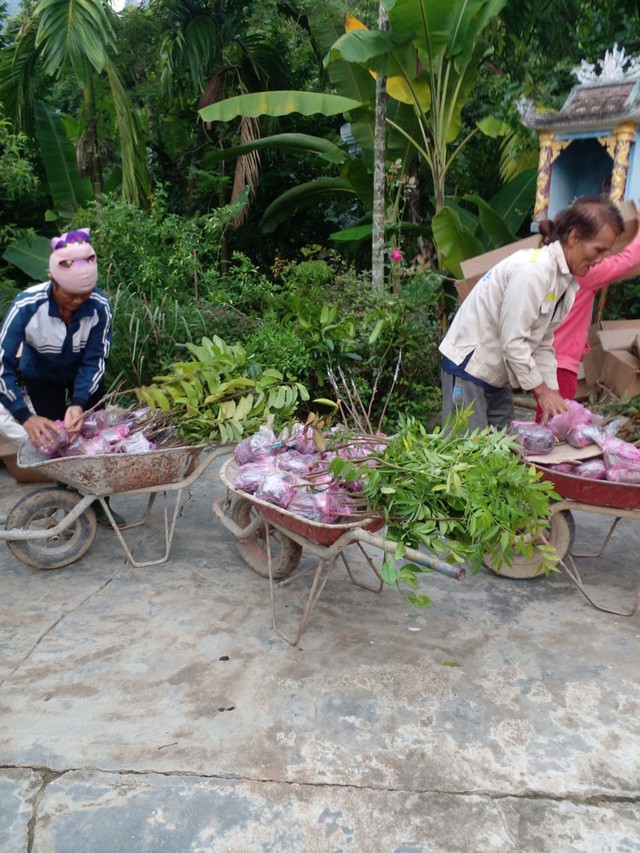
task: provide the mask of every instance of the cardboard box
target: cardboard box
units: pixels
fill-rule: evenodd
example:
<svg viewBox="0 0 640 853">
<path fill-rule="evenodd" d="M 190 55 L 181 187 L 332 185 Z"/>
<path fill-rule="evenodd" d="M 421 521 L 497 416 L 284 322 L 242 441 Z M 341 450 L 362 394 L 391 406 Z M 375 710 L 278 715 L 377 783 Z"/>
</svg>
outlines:
<svg viewBox="0 0 640 853">
<path fill-rule="evenodd" d="M 593 388 L 588 385 L 587 380 L 583 378 L 578 380 L 576 391 L 574 397 L 575 400 L 583 403 L 588 400 L 593 389 Z"/>
<path fill-rule="evenodd" d="M 585 380 L 587 386 L 591 388 L 597 386 L 601 377 L 605 353 L 600 345 L 597 344 L 592 347 L 584 358 L 582 364 L 584 368 Z"/>
<path fill-rule="evenodd" d="M 11 476 L 15 479 L 17 483 L 50 483 L 54 481 L 37 471 L 20 468 L 17 463 L 17 456 L 16 452 L 8 454 L 4 453 L 7 448 L 3 445 L 3 454 L 0 458 L 0 460 L 6 467 Z"/>
<path fill-rule="evenodd" d="M 627 350 L 606 352 L 600 382 L 618 398 L 634 397 L 640 394 L 640 359 Z"/>
<path fill-rule="evenodd" d="M 602 449 L 597 444 L 593 443 L 589 444 L 582 448 L 575 448 L 566 442 L 562 442 L 557 444 L 550 453 L 542 455 L 526 455 L 526 461 L 546 465 L 552 465 L 567 461 L 572 462 L 577 462 L 598 456 L 602 453 Z"/>
<path fill-rule="evenodd" d="M 528 248 L 534 248 L 538 246 L 540 241 L 539 235 L 532 236 L 515 242 L 475 257 L 462 261 L 460 265 L 465 278 L 455 282 L 459 303 L 462 303 L 473 287 L 483 275 L 500 261 L 517 251 Z"/>
<path fill-rule="evenodd" d="M 460 266 L 466 279 L 475 276 L 481 277 L 483 275 L 500 261 L 517 251 L 529 248 L 536 248 L 540 242 L 540 236 L 536 234 L 531 236 L 461 262 Z"/>
<path fill-rule="evenodd" d="M 604 320 L 599 323 L 594 323 L 590 326 L 588 338 L 589 345 L 593 346 L 599 343 L 598 334 L 599 331 L 604 331 L 621 330 L 633 328 L 640 331 L 640 319 L 626 319 L 622 320 Z"/>
<path fill-rule="evenodd" d="M 472 277 L 464 279 L 460 281 L 456 281 L 455 285 L 460 305 L 471 291 L 474 286 L 483 275 L 477 275 Z"/>
<path fill-rule="evenodd" d="M 640 366 L 640 318 L 614 321 L 603 321 L 599 326 L 595 324 L 591 327 L 589 337 L 591 348 L 583 360 L 587 389 L 597 388 L 610 399 L 619 399 L 625 397 L 632 397 L 640 394 L 640 378 L 637 373 Z"/>
<path fill-rule="evenodd" d="M 636 321 L 636 327 L 622 328 L 611 330 L 602 330 L 598 332 L 598 343 L 605 352 L 609 352 L 621 350 L 630 350 L 640 330 L 640 321 Z"/>
</svg>

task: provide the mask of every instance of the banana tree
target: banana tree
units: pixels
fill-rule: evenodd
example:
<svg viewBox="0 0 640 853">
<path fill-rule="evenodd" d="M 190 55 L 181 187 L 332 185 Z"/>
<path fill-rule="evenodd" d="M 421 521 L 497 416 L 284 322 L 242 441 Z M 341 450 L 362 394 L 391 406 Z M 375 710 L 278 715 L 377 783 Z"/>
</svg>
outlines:
<svg viewBox="0 0 640 853">
<path fill-rule="evenodd" d="M 278 89 L 286 89 L 290 84 L 290 74 L 278 35 L 278 22 L 287 12 L 274 6 L 270 9 L 265 9 L 241 0 L 234 2 L 227 0 L 176 0 L 168 5 L 170 28 L 160 44 L 159 66 L 163 91 L 169 99 L 175 94 L 180 102 L 190 99 L 197 100 L 197 108 L 201 109 L 239 93 L 247 94 L 264 89 L 268 84 Z M 234 203 L 248 186 L 247 200 L 236 221 L 237 226 L 243 223 L 260 180 L 260 155 L 255 148 L 237 157 L 230 203 Z M 216 132 L 200 122 L 193 130 L 193 136 L 181 157 L 185 163 L 184 171 L 190 175 L 187 185 L 187 209 L 191 208 L 196 192 L 196 174 L 211 157 L 203 155 Z M 251 143 L 261 136 L 261 128 L 257 116 L 241 115 L 239 136 L 244 143 Z M 258 24 L 251 16 L 259 14 Z"/>
<path fill-rule="evenodd" d="M 274 200 L 264 212 L 261 227 L 267 232 L 299 210 L 340 194 L 348 194 L 359 200 L 368 212 L 373 206 L 374 144 L 374 103 L 376 91 L 375 75 L 355 64 L 334 60 L 326 70 L 333 92 L 275 91 L 251 93 L 219 101 L 198 111 L 204 122 L 229 121 L 236 119 L 257 118 L 265 115 L 276 118 L 296 113 L 304 115 L 343 116 L 349 121 L 341 127 L 344 132 L 342 144 L 336 144 L 324 138 L 298 133 L 276 134 L 251 141 L 245 144 L 211 152 L 208 156 L 211 160 L 232 160 L 249 153 L 267 149 L 312 155 L 335 166 L 339 174 L 326 175 L 293 187 Z M 316 48 L 321 57 L 326 54 L 345 29 L 345 20 L 325 5 L 318 4 L 306 12 Z M 387 128 L 386 148 L 389 159 L 405 164 L 415 153 L 404 137 Z M 405 105 L 393 102 L 387 111 L 412 130 L 413 117 Z M 372 225 L 368 222 L 344 237 L 341 242 L 358 242 L 371 237 Z M 424 226 L 420 229 L 427 235 L 430 230 Z"/>
<path fill-rule="evenodd" d="M 390 31 L 354 29 L 341 36 L 332 47 L 326 60 L 328 66 L 335 61 L 350 63 L 394 79 L 394 87 L 389 86 L 390 97 L 411 108 L 417 124 L 418 134 L 413 136 L 397 119 L 387 118 L 388 124 L 407 140 L 431 170 L 436 212 L 444 205 L 447 172 L 456 158 L 472 136 L 480 130 L 495 136 L 503 129 L 502 124 L 488 119 L 481 123 L 453 147 L 459 136 L 462 122 L 462 111 L 475 85 L 481 61 L 486 50 L 483 33 L 504 7 L 508 0 L 383 0 L 390 23 Z"/>
<path fill-rule="evenodd" d="M 386 122 L 389 130 L 387 158 L 395 160 L 402 145 L 402 162 L 406 163 L 411 156 L 417 156 L 430 168 L 436 212 L 444 206 L 447 175 L 451 165 L 472 136 L 480 131 L 497 136 L 503 129 L 503 124 L 487 118 L 458 143 L 462 111 L 474 86 L 485 50 L 484 31 L 504 6 L 507 0 L 382 0 L 390 22 L 390 31 L 351 28 L 338 37 L 328 49 L 325 65 L 331 81 L 338 92 L 354 102 L 344 110 L 366 166 L 373 170 L 373 101 L 375 89 L 374 74 L 387 77 L 388 103 Z M 217 104 L 199 112 L 204 121 L 226 121 L 241 115 L 279 115 L 298 112 L 308 115 L 316 111 L 328 116 L 337 112 L 336 96 L 305 92 L 264 92 L 259 97 L 245 96 Z M 295 190 L 289 196 L 275 202 L 276 210 L 295 199 Z M 333 113 L 326 110 L 329 104 L 335 105 Z M 344 160 L 341 177 L 345 178 Z"/>
<path fill-rule="evenodd" d="M 145 146 L 138 114 L 131 101 L 113 60 L 117 48 L 111 7 L 100 0 L 40 0 L 20 29 L 10 33 L 15 41 L 0 51 L 0 98 L 19 129 L 28 127 L 33 117 L 33 105 L 36 99 L 36 81 L 40 80 L 39 69 L 47 77 L 57 79 L 74 79 L 82 93 L 83 101 L 82 115 L 83 129 L 81 137 L 76 141 L 78 150 L 85 152 L 85 167 L 93 186 L 94 198 L 102 192 L 102 168 L 99 155 L 97 87 L 103 77 L 109 91 L 120 138 L 122 170 L 122 194 L 126 200 L 136 203 L 144 202 L 149 193 L 149 179 Z"/>
<path fill-rule="evenodd" d="M 81 177 L 77 164 L 74 147 L 66 132 L 62 119 L 58 114 L 42 101 L 36 101 L 34 108 L 36 137 L 39 144 L 50 193 L 54 204 L 54 211 L 46 216 L 56 220 L 69 221 L 78 209 L 88 204 L 93 198 L 92 186 L 89 180 Z"/>
</svg>

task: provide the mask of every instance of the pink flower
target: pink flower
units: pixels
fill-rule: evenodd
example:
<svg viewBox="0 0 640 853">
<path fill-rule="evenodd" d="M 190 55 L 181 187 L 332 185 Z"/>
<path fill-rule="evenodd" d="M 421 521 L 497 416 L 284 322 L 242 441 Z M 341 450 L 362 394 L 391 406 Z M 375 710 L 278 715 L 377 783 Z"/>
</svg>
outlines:
<svg viewBox="0 0 640 853">
<path fill-rule="evenodd" d="M 401 250 L 397 247 L 395 247 L 391 253 L 390 258 L 395 261 L 399 261 L 403 260 L 403 254 Z"/>
</svg>

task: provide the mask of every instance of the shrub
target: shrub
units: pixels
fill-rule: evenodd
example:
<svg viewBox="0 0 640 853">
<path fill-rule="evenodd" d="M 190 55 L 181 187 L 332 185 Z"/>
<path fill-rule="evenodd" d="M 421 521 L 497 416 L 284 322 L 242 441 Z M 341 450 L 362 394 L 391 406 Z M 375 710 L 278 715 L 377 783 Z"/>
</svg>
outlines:
<svg viewBox="0 0 640 853">
<path fill-rule="evenodd" d="M 308 378 L 312 370 L 310 353 L 306 351 L 304 343 L 293 324 L 283 324 L 275 312 L 271 311 L 263 317 L 259 327 L 251 334 L 243 338 L 246 350 L 253 360 L 264 368 L 274 368 L 280 371 L 287 379 Z"/>
</svg>

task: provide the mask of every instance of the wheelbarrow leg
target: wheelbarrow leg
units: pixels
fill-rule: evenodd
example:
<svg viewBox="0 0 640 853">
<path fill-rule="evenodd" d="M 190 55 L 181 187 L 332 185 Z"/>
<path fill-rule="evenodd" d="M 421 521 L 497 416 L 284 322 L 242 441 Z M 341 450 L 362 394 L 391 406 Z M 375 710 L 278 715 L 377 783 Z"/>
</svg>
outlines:
<svg viewBox="0 0 640 853">
<path fill-rule="evenodd" d="M 377 584 L 373 585 L 364 583 L 356 578 L 349 562 L 344 552 L 340 552 L 340 556 L 350 579 L 353 584 L 368 591 L 380 593 L 384 586 L 384 581 L 376 565 L 361 543 L 357 540 L 356 544 L 377 579 Z"/>
<path fill-rule="evenodd" d="M 332 573 L 335 566 L 336 556 L 328 560 L 320 558 L 316 566 L 311 588 L 307 596 L 306 602 L 299 622 L 297 632 L 293 638 L 284 633 L 278 626 L 277 621 L 275 594 L 275 580 L 273 576 L 269 531 L 269 525 L 265 525 L 265 540 L 268 563 L 272 625 L 273 630 L 283 639 L 291 645 L 296 646 L 300 639 L 315 605 Z"/>
<path fill-rule="evenodd" d="M 603 612 L 626 617 L 634 616 L 640 604 L 640 593 L 636 593 L 634 604 L 630 611 L 621 611 L 609 608 L 596 604 L 587 592 L 581 575 L 570 553 L 565 560 L 561 560 L 560 564 L 569 578 L 574 584 L 586 600 L 596 609 Z"/>
<path fill-rule="evenodd" d="M 576 553 L 573 549 L 571 552 L 573 556 L 578 558 L 583 557 L 601 557 L 609 543 L 618 524 L 622 520 L 622 516 L 616 516 L 613 520 L 606 536 L 600 548 L 597 552 Z"/>
<path fill-rule="evenodd" d="M 125 553 L 127 559 L 133 568 L 141 568 L 158 565 L 167 562 L 170 552 L 177 520 L 183 503 L 182 498 L 183 490 L 181 487 L 177 491 L 171 523 L 169 520 L 166 504 L 167 492 L 164 493 L 165 504 L 164 509 L 164 528 L 165 550 L 163 555 L 157 559 L 145 561 L 136 561 L 113 517 L 108 502 L 102 497 L 98 498 Z M 150 497 L 144 518 L 146 519 L 155 499 L 155 492 Z M 122 529 L 138 526 L 143 522 L 139 522 Z"/>
</svg>

